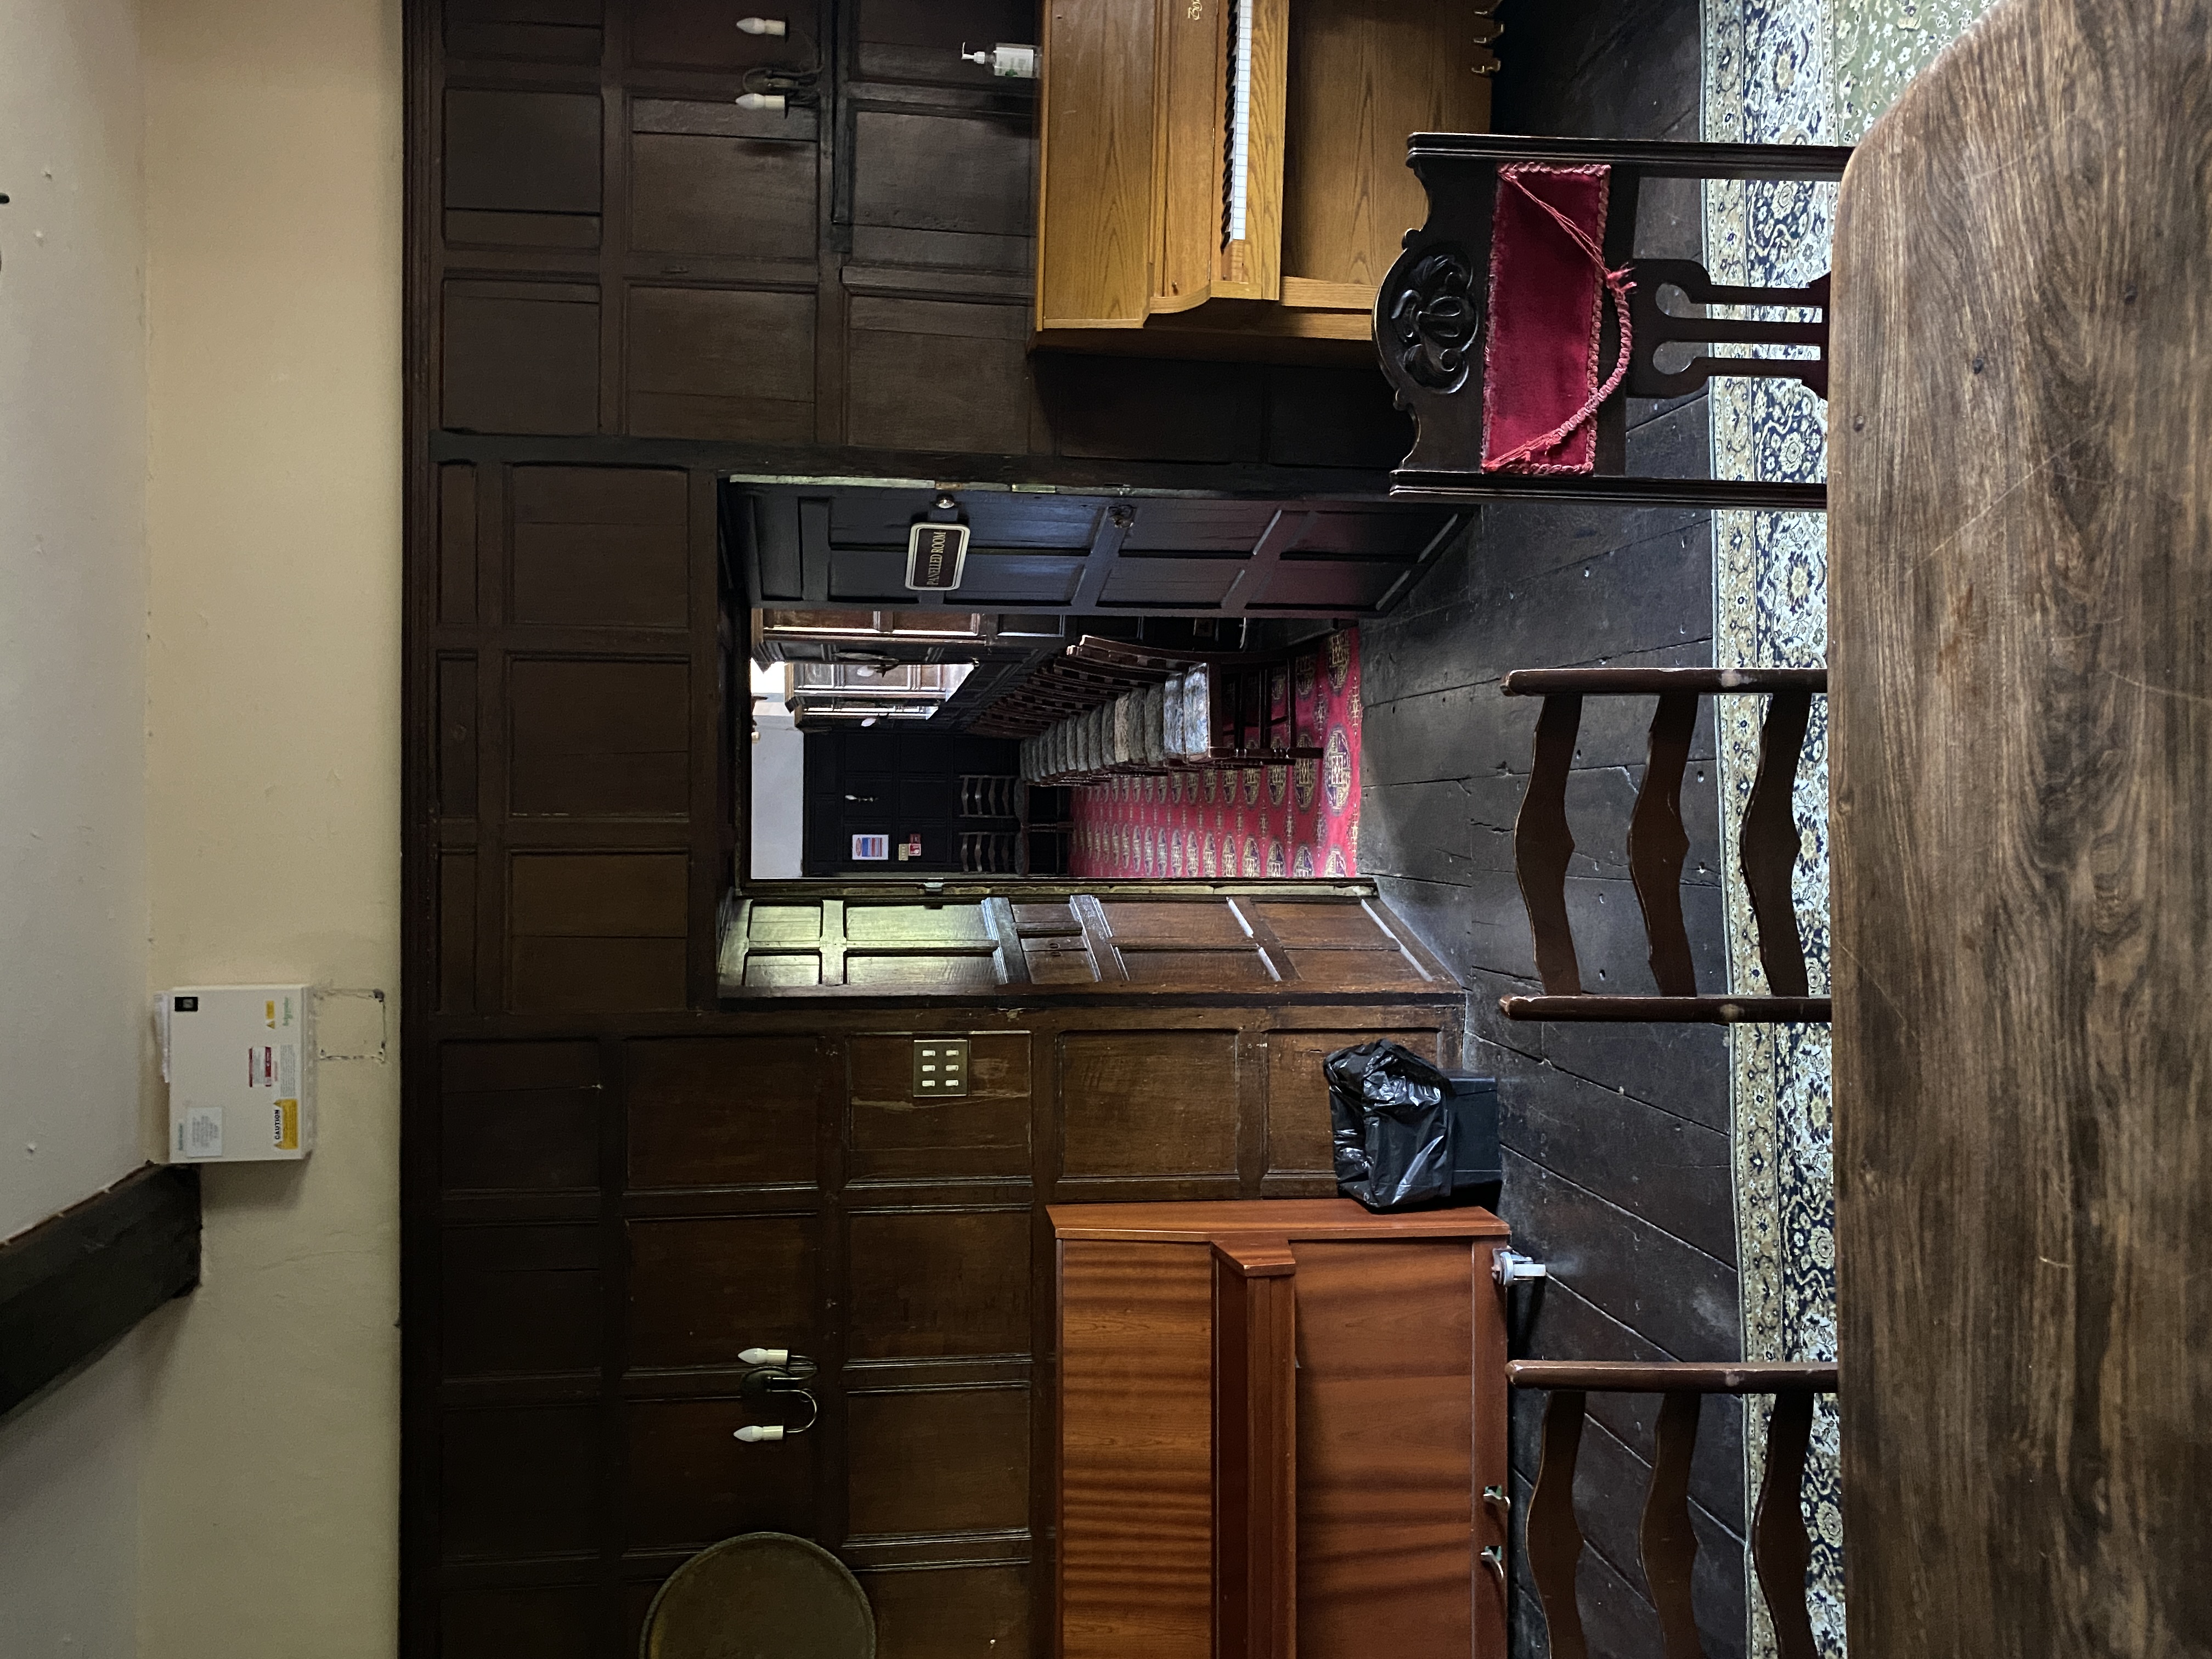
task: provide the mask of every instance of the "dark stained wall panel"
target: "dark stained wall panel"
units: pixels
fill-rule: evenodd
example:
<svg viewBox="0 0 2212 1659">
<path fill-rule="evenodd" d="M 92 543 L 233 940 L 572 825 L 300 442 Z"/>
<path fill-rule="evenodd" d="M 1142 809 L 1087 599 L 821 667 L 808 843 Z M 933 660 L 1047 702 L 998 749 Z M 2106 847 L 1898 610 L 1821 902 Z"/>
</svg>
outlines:
<svg viewBox="0 0 2212 1659">
<path fill-rule="evenodd" d="M 599 1267 L 600 1231 L 594 1224 L 526 1227 L 465 1227 L 447 1229 L 445 1243 L 443 1359 L 447 1377 L 598 1372 L 601 1361 L 604 1289 Z"/>
<path fill-rule="evenodd" d="M 1028 1525 L 1030 1500 L 1030 1396 L 1026 1385 L 989 1389 L 931 1389 L 904 1392 L 854 1392 L 848 1401 L 848 1528 L 858 1535 L 1020 1530 Z"/>
<path fill-rule="evenodd" d="M 811 293 L 638 287 L 629 295 L 629 425 L 632 435 L 802 443 L 812 441 L 814 428 L 814 297 Z"/>
<path fill-rule="evenodd" d="M 813 1038 L 795 1036 L 643 1041 L 627 1045 L 628 1186 L 632 1189 L 746 1185 L 809 1186 L 815 1178 L 814 1130 L 828 1060 Z"/>
<path fill-rule="evenodd" d="M 527 1653 L 534 1659 L 590 1659 L 597 1642 L 597 1592 L 590 1588 L 541 1586 L 526 1589 L 454 1591 L 443 1598 L 439 1626 L 442 1659 L 509 1659 L 516 1653 Z"/>
<path fill-rule="evenodd" d="M 817 224 L 817 154 L 812 144 L 762 142 L 719 136 L 639 131 L 631 139 L 631 204 L 629 246 L 637 252 L 733 258 L 811 260 L 816 252 Z"/>
<path fill-rule="evenodd" d="M 1220 1107 L 1238 1098 L 1238 1044 L 1233 1030 L 1158 1032 L 1128 1030 L 1069 1034 L 1061 1039 L 1059 1064 L 1064 1127 L 1061 1172 L 1068 1176 L 1124 1176 L 1139 1175 L 1234 1175 L 1237 1167 L 1237 1115 Z"/>
<path fill-rule="evenodd" d="M 449 1092 L 441 1140 L 442 1184 L 447 1192 L 587 1190 L 598 1186 L 602 1091 L 593 1086 Z"/>
<path fill-rule="evenodd" d="M 761 15 L 785 19 L 789 28 L 787 37 L 752 36 L 735 28 L 736 17 L 745 14 L 720 0 L 633 0 L 629 7 L 631 64 L 644 67 L 740 70 L 760 64 L 809 69 L 817 61 L 813 3 L 783 3 L 763 9 Z"/>
<path fill-rule="evenodd" d="M 1029 313 L 1020 306 L 957 303 L 854 295 L 848 304 L 848 440 L 864 447 L 1021 453 L 1028 449 L 1029 418 L 1024 348 Z"/>
<path fill-rule="evenodd" d="M 477 798 L 477 660 L 474 655 L 453 655 L 440 659 L 438 665 L 438 805 L 441 816 L 461 817 L 474 817 Z"/>
<path fill-rule="evenodd" d="M 684 854 L 529 853 L 510 858 L 508 1002 L 514 1011 L 546 1012 L 592 1009 L 644 1010 L 680 1008 L 685 1005 L 688 857 Z"/>
<path fill-rule="evenodd" d="M 1024 1353 L 1030 1348 L 1030 1214 L 1025 1208 L 983 1212 L 860 1212 L 850 1218 L 848 1252 L 850 1288 L 848 1357 L 862 1360 Z"/>
<path fill-rule="evenodd" d="M 1255 441 L 1264 405 L 1264 380 L 1257 370 L 1244 365 L 1081 356 L 1072 353 L 1040 351 L 1032 359 L 1036 392 L 1056 453 L 1075 458 L 1224 463 L 1257 459 Z"/>
<path fill-rule="evenodd" d="M 466 623 L 475 620 L 477 610 L 477 468 L 466 465 L 449 465 L 437 469 L 439 487 L 436 617 L 442 623 Z"/>
<path fill-rule="evenodd" d="M 595 215 L 601 207 L 601 99 L 595 94 L 458 90 L 447 93 L 444 204 L 447 208 L 547 214 Z"/>
<path fill-rule="evenodd" d="M 603 14 L 602 0 L 447 0 L 444 9 L 447 52 L 453 58 L 513 59 L 562 64 L 595 64 L 600 54 Z"/>
<path fill-rule="evenodd" d="M 683 662 L 521 659 L 509 668 L 510 811 L 517 814 L 683 816 L 689 796 L 689 665 Z"/>
<path fill-rule="evenodd" d="M 811 1351 L 813 1334 L 814 1231 L 811 1217 L 779 1215 L 633 1221 L 629 1224 L 629 1364 L 633 1370 L 738 1364 L 738 1353 L 753 1346 Z"/>
<path fill-rule="evenodd" d="M 510 615 L 517 623 L 679 627 L 689 620 L 690 504 L 686 474 L 665 469 L 525 466 L 514 469 Z"/>
<path fill-rule="evenodd" d="M 921 230 L 975 233 L 999 236 L 1027 236 L 1034 228 L 1033 138 L 1026 125 L 1001 118 L 927 115 L 862 108 L 854 116 L 855 173 L 854 217 L 857 224 Z"/>
<path fill-rule="evenodd" d="M 448 1410 L 443 1416 L 441 1450 L 441 1532 L 444 1558 L 451 1562 L 483 1557 L 526 1558 L 588 1551 L 597 1544 L 599 1503 L 598 1413 L 588 1406 L 563 1406 L 494 1410 Z"/>
<path fill-rule="evenodd" d="M 447 428 L 475 432 L 550 434 L 592 433 L 599 424 L 599 290 L 591 284 L 455 282 L 444 286 L 441 418 Z"/>
<path fill-rule="evenodd" d="M 444 851 L 437 857 L 437 1006 L 441 1013 L 470 1013 L 476 1010 L 478 858 L 473 851 Z"/>
<path fill-rule="evenodd" d="M 878 1659 L 972 1659 L 978 1654 L 1014 1656 L 1030 1653 L 1030 1567 L 1022 1565 L 959 1566 L 932 1571 L 864 1571 L 859 1576 L 876 1615 Z"/>
<path fill-rule="evenodd" d="M 800 1436 L 778 1443 L 748 1444 L 733 1440 L 737 1428 L 766 1419 L 748 1403 L 733 1398 L 644 1401 L 624 1410 L 624 1485 L 620 1508 L 622 1538 L 629 1547 L 690 1552 L 737 1534 L 769 1529 L 806 1534 L 815 1528 L 815 1460 L 822 1443 L 818 1435 Z M 634 1639 L 624 1653 L 639 1651 Z"/>
</svg>

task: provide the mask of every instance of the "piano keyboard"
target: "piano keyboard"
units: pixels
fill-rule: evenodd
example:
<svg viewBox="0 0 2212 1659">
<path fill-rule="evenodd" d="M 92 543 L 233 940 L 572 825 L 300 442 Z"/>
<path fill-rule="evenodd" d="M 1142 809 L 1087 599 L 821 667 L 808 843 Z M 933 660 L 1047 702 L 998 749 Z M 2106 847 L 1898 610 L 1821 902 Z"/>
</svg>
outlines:
<svg viewBox="0 0 2212 1659">
<path fill-rule="evenodd" d="M 1233 36 L 1232 51 L 1228 54 L 1230 117 L 1227 125 L 1225 184 L 1224 245 L 1246 240 L 1251 98 L 1253 22 L 1251 0 L 1230 0 L 1229 26 Z"/>
</svg>

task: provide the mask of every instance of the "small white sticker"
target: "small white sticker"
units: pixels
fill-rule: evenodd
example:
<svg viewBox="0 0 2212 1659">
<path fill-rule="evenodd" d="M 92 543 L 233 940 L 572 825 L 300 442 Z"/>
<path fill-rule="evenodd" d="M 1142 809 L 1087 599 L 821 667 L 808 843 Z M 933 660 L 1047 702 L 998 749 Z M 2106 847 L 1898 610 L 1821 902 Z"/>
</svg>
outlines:
<svg viewBox="0 0 2212 1659">
<path fill-rule="evenodd" d="M 296 1097 L 298 1093 L 299 1050 L 296 1044 L 281 1044 L 278 1049 L 277 1085 L 280 1094 Z"/>
<path fill-rule="evenodd" d="M 222 1158 L 223 1148 L 223 1112 L 221 1107 L 188 1107 L 180 1132 L 182 1139 L 181 1151 L 186 1157 L 195 1158 Z"/>
</svg>

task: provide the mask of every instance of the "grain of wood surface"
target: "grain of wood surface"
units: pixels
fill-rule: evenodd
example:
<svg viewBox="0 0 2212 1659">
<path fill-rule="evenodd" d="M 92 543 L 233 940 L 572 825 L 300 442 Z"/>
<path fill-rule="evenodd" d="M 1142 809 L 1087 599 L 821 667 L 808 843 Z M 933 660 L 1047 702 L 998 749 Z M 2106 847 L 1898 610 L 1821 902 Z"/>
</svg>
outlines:
<svg viewBox="0 0 2212 1659">
<path fill-rule="evenodd" d="M 2203 992 L 2212 968 L 2212 6 L 2200 0 L 2004 0 L 1871 131 L 1844 183 L 1837 239 L 1834 398 L 1831 407 L 1837 1161 L 1846 1540 L 1851 1647 L 1863 1654 L 2163 1656 L 2212 1652 L 2212 1595 L 2202 1567 L 2212 1483 L 2212 1301 L 2203 1265 L 2212 1223 L 2212 1086 Z"/>
</svg>

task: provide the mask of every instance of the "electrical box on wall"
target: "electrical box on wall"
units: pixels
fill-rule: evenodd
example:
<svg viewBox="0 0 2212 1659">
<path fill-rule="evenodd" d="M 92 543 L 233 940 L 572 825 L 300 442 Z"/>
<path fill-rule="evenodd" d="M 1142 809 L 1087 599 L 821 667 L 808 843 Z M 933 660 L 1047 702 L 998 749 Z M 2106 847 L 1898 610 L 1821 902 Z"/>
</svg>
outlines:
<svg viewBox="0 0 2212 1659">
<path fill-rule="evenodd" d="M 296 1160 L 313 1148 L 316 1129 L 313 988 L 305 984 L 178 988 L 157 998 L 156 1010 L 169 1102 L 168 1157 L 174 1163 Z"/>
</svg>

